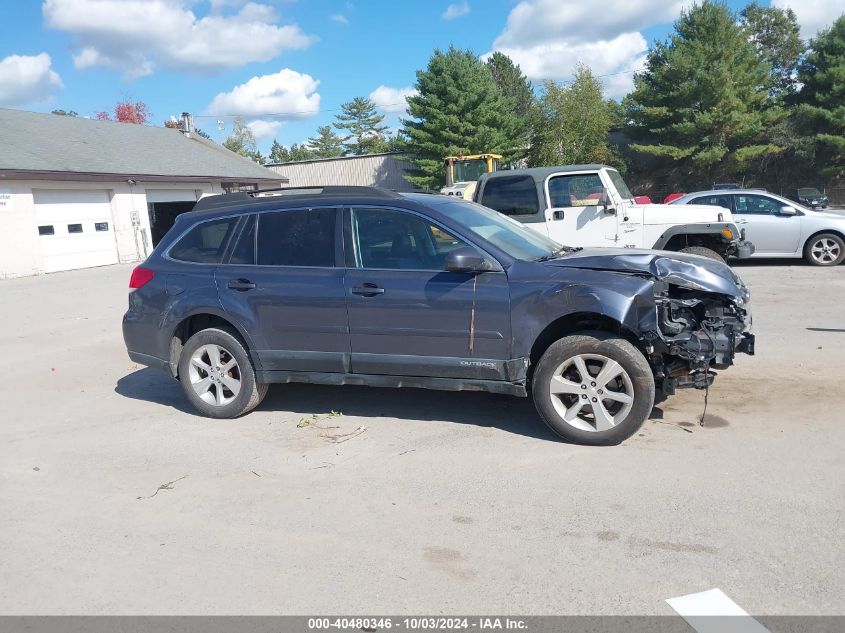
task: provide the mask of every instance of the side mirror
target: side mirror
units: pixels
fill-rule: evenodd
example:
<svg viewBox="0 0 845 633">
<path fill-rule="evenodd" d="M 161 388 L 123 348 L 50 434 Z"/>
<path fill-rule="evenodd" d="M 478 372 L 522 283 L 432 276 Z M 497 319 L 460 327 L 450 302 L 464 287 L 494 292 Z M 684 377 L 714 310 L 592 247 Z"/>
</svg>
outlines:
<svg viewBox="0 0 845 633">
<path fill-rule="evenodd" d="M 603 189 L 601 197 L 597 203 L 597 210 L 604 213 L 608 215 L 616 215 L 616 209 L 611 206 L 612 202 L 607 189 Z"/>
<path fill-rule="evenodd" d="M 786 205 L 781 207 L 779 211 L 780 215 L 789 216 L 793 216 L 797 214 L 797 210 L 791 206 Z"/>
<path fill-rule="evenodd" d="M 493 269 L 489 262 L 480 252 L 469 246 L 455 248 L 447 254 L 445 260 L 445 270 L 449 272 L 467 273 L 488 271 Z"/>
</svg>

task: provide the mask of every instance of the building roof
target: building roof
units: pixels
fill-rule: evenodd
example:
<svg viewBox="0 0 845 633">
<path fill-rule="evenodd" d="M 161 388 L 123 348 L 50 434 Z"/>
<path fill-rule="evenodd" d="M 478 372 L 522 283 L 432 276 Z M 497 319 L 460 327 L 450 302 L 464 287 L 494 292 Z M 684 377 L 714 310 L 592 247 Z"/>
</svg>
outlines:
<svg viewBox="0 0 845 633">
<path fill-rule="evenodd" d="M 269 162 L 264 164 L 268 167 L 275 167 L 324 162 L 350 161 L 371 159 L 378 157 L 393 156 L 399 159 L 407 157 L 407 153 L 400 151 L 390 151 L 386 152 L 372 153 L 360 155 L 352 155 L 329 158 L 313 158 L 294 161 L 278 162 Z"/>
<path fill-rule="evenodd" d="M 134 176 L 141 178 L 186 180 L 192 177 L 239 180 L 283 182 L 287 179 L 196 134 L 187 136 L 177 129 L 129 124 L 0 108 L 0 176 L 13 177 L 8 172 L 33 172 L 44 177 L 54 174 L 84 174 Z"/>
</svg>

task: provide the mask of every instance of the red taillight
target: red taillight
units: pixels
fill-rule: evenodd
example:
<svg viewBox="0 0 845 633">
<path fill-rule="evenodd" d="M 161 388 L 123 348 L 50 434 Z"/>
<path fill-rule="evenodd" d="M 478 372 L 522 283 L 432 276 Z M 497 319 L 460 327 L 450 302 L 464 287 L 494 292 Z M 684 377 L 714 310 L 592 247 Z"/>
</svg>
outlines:
<svg viewBox="0 0 845 633">
<path fill-rule="evenodd" d="M 153 279 L 154 273 L 152 270 L 138 266 L 132 271 L 129 284 L 129 289 L 139 289 Z"/>
</svg>

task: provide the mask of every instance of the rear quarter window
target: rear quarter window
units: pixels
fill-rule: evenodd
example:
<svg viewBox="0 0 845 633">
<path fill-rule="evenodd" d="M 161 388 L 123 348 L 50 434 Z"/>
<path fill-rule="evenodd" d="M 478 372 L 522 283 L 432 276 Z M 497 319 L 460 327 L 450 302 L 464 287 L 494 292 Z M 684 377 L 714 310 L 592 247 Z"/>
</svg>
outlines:
<svg viewBox="0 0 845 633">
<path fill-rule="evenodd" d="M 481 204 L 509 216 L 519 216 L 534 215 L 538 213 L 540 209 L 535 180 L 530 176 L 510 176 L 506 177 L 492 178 L 485 183 L 480 200 Z"/>
<path fill-rule="evenodd" d="M 195 263 L 218 263 L 221 259 L 224 251 L 237 223 L 238 218 L 234 217 L 220 220 L 214 220 L 198 224 L 192 228 L 173 245 L 168 252 L 169 257 L 176 260 Z"/>
</svg>

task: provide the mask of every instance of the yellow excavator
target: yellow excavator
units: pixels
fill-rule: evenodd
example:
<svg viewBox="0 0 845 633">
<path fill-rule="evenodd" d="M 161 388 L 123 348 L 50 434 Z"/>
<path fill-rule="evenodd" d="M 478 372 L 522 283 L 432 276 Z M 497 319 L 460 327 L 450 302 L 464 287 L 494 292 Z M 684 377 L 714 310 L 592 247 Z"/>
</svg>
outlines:
<svg viewBox="0 0 845 633">
<path fill-rule="evenodd" d="M 444 159 L 446 173 L 447 185 L 441 189 L 441 193 L 460 197 L 466 200 L 472 200 L 478 180 L 482 174 L 497 171 L 502 155 L 490 153 L 483 153 L 474 155 L 458 156 L 449 156 Z"/>
</svg>

